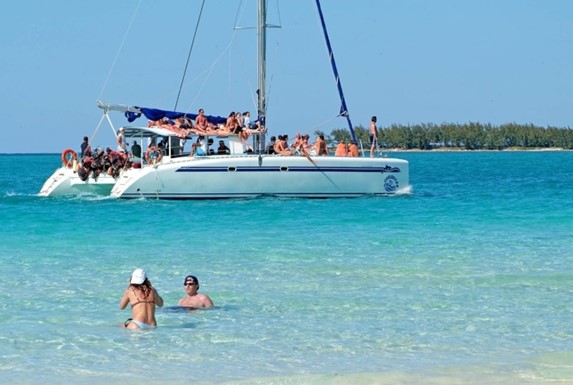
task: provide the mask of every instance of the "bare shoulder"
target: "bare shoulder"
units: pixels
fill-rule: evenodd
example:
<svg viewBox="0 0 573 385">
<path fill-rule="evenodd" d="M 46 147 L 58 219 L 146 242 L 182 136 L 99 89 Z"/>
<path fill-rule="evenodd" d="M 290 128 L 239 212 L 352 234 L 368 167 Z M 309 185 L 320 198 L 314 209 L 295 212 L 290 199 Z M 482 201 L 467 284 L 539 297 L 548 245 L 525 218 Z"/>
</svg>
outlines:
<svg viewBox="0 0 573 385">
<path fill-rule="evenodd" d="M 213 306 L 213 303 L 209 296 L 205 294 L 197 294 L 201 296 L 200 298 L 203 306 L 205 307 L 209 307 Z"/>
</svg>

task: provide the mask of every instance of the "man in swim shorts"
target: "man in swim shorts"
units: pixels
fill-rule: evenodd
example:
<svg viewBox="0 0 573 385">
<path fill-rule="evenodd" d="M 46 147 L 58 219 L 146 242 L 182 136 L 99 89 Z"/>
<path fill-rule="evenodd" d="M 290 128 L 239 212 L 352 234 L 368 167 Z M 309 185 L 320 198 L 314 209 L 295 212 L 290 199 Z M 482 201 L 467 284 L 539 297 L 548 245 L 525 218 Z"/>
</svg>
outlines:
<svg viewBox="0 0 573 385">
<path fill-rule="evenodd" d="M 187 294 L 186 296 L 180 299 L 178 305 L 180 306 L 198 308 L 208 308 L 213 307 L 213 303 L 209 296 L 204 294 L 198 293 L 199 285 L 198 279 L 192 275 L 187 275 L 184 280 L 184 287 Z"/>
</svg>

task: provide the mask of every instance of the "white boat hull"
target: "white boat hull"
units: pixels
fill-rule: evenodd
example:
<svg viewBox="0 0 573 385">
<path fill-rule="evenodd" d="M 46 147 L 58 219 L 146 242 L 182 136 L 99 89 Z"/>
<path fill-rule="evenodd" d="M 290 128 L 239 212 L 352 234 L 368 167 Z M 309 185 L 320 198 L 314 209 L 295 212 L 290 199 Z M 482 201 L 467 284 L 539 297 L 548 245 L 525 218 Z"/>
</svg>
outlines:
<svg viewBox="0 0 573 385">
<path fill-rule="evenodd" d="M 164 157 L 160 164 L 147 166 L 143 168 L 126 170 L 118 179 L 111 192 L 111 197 L 122 198 L 188 199 L 239 198 L 265 196 L 313 198 L 354 197 L 365 195 L 391 195 L 407 189 L 409 185 L 409 166 L 407 160 L 388 158 L 312 157 L 313 162 L 303 156 L 292 156 L 288 157 L 267 155 L 247 155 L 243 156 L 218 156 L 174 158 Z"/>
<path fill-rule="evenodd" d="M 46 180 L 39 194 L 41 196 L 54 196 L 77 195 L 88 194 L 109 196 L 113 186 L 116 181 L 113 177 L 104 173 L 100 174 L 97 179 L 90 177 L 84 182 L 72 168 L 64 167 L 60 167 Z"/>
</svg>

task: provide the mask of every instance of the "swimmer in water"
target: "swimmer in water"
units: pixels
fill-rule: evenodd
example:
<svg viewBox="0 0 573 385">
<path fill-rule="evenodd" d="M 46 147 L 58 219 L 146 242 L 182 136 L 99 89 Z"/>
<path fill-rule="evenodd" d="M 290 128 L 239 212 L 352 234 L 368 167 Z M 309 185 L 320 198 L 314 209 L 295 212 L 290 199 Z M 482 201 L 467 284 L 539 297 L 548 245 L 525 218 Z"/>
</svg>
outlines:
<svg viewBox="0 0 573 385">
<path fill-rule="evenodd" d="M 180 299 L 178 305 L 180 306 L 198 308 L 208 308 L 213 307 L 213 303 L 209 296 L 204 294 L 198 293 L 199 285 L 198 279 L 194 275 L 189 275 L 185 277 L 184 283 L 184 287 L 187 294 L 186 296 Z"/>
<path fill-rule="evenodd" d="M 128 319 L 124 324 L 125 327 L 131 329 L 153 329 L 157 326 L 155 316 L 155 310 L 156 306 L 163 307 L 163 300 L 146 276 L 146 272 L 142 269 L 138 268 L 133 271 L 129 283 L 119 304 L 120 309 L 125 309 L 128 304 L 131 304 L 132 312 L 132 318 Z"/>
</svg>

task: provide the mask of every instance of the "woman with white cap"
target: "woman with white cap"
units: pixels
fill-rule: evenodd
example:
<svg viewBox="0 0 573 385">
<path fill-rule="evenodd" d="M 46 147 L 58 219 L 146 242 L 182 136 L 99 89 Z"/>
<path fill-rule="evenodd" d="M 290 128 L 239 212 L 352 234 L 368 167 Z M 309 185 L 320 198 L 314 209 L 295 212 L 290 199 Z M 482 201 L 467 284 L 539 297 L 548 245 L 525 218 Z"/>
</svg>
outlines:
<svg viewBox="0 0 573 385">
<path fill-rule="evenodd" d="M 120 309 L 125 309 L 128 304 L 131 304 L 132 312 L 132 317 L 125 322 L 124 327 L 131 329 L 152 329 L 156 327 L 155 310 L 156 306 L 163 307 L 163 300 L 151 283 L 147 278 L 146 273 L 143 269 L 139 268 L 134 270 L 131 276 L 129 284 L 119 304 Z"/>
</svg>

